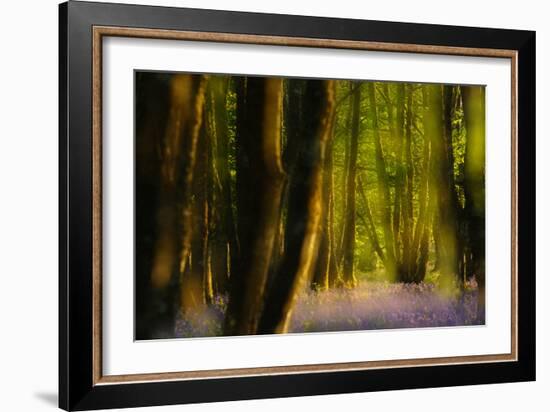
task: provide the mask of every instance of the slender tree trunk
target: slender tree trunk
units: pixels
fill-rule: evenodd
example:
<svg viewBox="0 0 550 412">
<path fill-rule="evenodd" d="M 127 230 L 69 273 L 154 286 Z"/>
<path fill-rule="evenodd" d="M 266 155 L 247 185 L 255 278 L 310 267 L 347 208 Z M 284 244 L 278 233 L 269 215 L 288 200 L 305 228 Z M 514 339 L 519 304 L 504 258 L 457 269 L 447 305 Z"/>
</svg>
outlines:
<svg viewBox="0 0 550 412">
<path fill-rule="evenodd" d="M 434 262 L 433 266 L 432 271 L 440 271 L 441 255 L 441 239 L 439 227 L 439 215 L 437 203 L 437 180 L 434 180 L 434 185 L 431 186 L 431 191 L 433 194 L 433 199 L 436 204 L 433 210 L 431 223 L 431 227 L 432 237 L 434 244 Z M 432 193 L 430 195 L 430 203 L 432 200 Z M 435 164 L 435 160 L 433 163 Z"/>
<path fill-rule="evenodd" d="M 445 151 L 447 158 L 447 177 L 451 203 L 450 206 L 453 210 L 449 211 L 451 219 L 451 224 L 454 219 L 455 231 L 455 237 L 456 271 L 455 275 L 457 284 L 460 288 L 464 287 L 465 278 L 464 267 L 464 240 L 466 236 L 462 222 L 462 207 L 459 201 L 455 183 L 454 170 L 455 163 L 453 145 L 453 125 L 454 111 L 453 97 L 456 86 L 443 86 L 444 134 L 445 137 L 444 142 Z"/>
<path fill-rule="evenodd" d="M 419 208 L 418 217 L 414 231 L 413 241 L 411 249 L 415 254 L 416 270 L 414 276 L 415 283 L 423 281 L 426 273 L 426 266 L 428 259 L 430 227 L 430 218 L 433 210 L 433 206 L 428 206 L 433 204 L 435 197 L 429 194 L 430 170 L 430 141 L 425 133 L 423 141 L 422 170 L 420 178 L 419 199 Z M 423 93 L 424 119 L 428 116 L 427 111 L 429 110 L 425 93 Z M 428 196 L 430 196 L 431 201 L 428 204 Z M 424 124 L 424 130 L 428 129 Z"/>
<path fill-rule="evenodd" d="M 223 292 L 223 286 L 226 282 L 228 274 L 227 265 L 227 248 L 225 243 L 225 233 L 221 229 L 223 222 L 221 211 L 224 207 L 221 192 L 220 174 L 216 163 L 217 157 L 217 153 L 218 137 L 216 131 L 216 122 L 214 110 L 214 102 L 213 83 L 218 78 L 212 78 L 208 83 L 206 94 L 207 98 L 205 103 L 207 135 L 209 140 L 208 155 L 208 185 L 207 190 L 208 214 L 208 265 L 210 276 L 210 288 L 213 296 Z"/>
<path fill-rule="evenodd" d="M 328 222 L 329 228 L 328 233 L 330 242 L 329 255 L 328 282 L 330 288 L 334 287 L 337 282 L 338 274 L 338 265 L 336 253 L 337 243 L 335 235 L 334 224 L 335 216 L 334 193 L 334 176 L 335 175 L 331 174 L 330 179 L 330 185 L 329 192 L 330 190 L 329 207 L 329 213 Z M 333 131 L 334 129 L 334 123 L 333 125 Z M 332 139 L 331 142 L 332 145 Z"/>
<path fill-rule="evenodd" d="M 309 80 L 307 84 L 304 105 L 304 131 L 295 169 L 290 178 L 287 221 L 286 242 L 287 247 L 273 283 L 267 295 L 259 329 L 259 333 L 283 333 L 287 331 L 289 320 L 296 296 L 306 282 L 310 281 L 310 277 L 314 268 L 320 235 L 322 186 L 323 177 L 322 172 L 324 161 L 326 143 L 330 137 L 334 112 L 334 81 Z"/>
<path fill-rule="evenodd" d="M 389 279 L 395 279 L 396 275 L 396 264 L 393 234 L 391 224 L 391 210 L 390 201 L 389 180 L 387 174 L 383 150 L 380 137 L 377 108 L 375 94 L 375 87 L 373 82 L 367 82 L 367 87 L 369 102 L 373 123 L 375 150 L 376 169 L 378 180 L 378 192 L 379 202 L 381 206 L 383 231 L 384 232 L 385 256 L 386 256 L 385 265 L 386 272 Z"/>
<path fill-rule="evenodd" d="M 393 145 L 395 149 L 396 166 L 396 170 L 394 190 L 394 197 L 392 219 L 392 225 L 396 266 L 402 266 L 399 264 L 401 257 L 401 241 L 400 237 L 401 215 L 403 192 L 403 180 L 404 172 L 402 164 L 403 150 L 403 112 L 404 108 L 403 91 L 403 84 L 397 85 L 397 100 L 395 105 L 396 111 L 396 116 L 394 116 L 394 106 L 392 102 L 388 84 L 385 82 L 381 84 L 384 98 L 386 102 L 387 120 L 389 130 Z M 403 253 L 408 253 L 404 248 Z"/>
<path fill-rule="evenodd" d="M 363 180 L 360 175 L 358 178 L 358 184 L 359 192 L 363 200 L 366 218 L 365 219 L 365 226 L 367 235 L 373 246 L 373 248 L 379 257 L 384 264 L 386 258 L 380 244 L 378 237 L 370 208 L 369 202 L 364 189 Z"/>
<path fill-rule="evenodd" d="M 252 77 L 242 80 L 238 88 L 237 139 L 237 178 L 240 255 L 239 271 L 232 276 L 232 285 L 226 317 L 225 335 L 256 333 L 259 315 L 262 307 L 265 286 L 269 270 L 276 232 L 279 226 L 280 204 L 284 177 L 281 155 L 282 80 L 278 78 L 261 78 Z"/>
<path fill-rule="evenodd" d="M 478 284 L 478 307 L 481 312 L 485 307 L 485 158 L 485 90 L 479 86 L 464 86 L 460 89 L 462 97 L 464 110 L 464 118 L 466 125 L 465 181 L 465 208 L 468 219 L 469 233 L 469 247 L 472 258 L 472 270 L 470 275 L 474 275 Z"/>
<path fill-rule="evenodd" d="M 347 188 L 350 155 L 351 133 L 352 125 L 354 90 L 354 84 L 350 81 L 349 83 L 348 108 L 346 115 L 345 124 L 346 125 L 345 130 L 350 131 L 349 135 L 349 139 L 344 138 L 344 162 L 342 176 L 340 197 L 341 201 L 341 208 L 342 212 L 339 223 L 339 229 L 340 227 L 336 251 L 337 266 L 340 271 L 344 253 L 344 239 L 347 214 Z"/>
<path fill-rule="evenodd" d="M 417 254 L 417 250 L 412 247 L 414 222 L 413 199 L 414 170 L 412 156 L 412 93 L 410 84 L 407 88 L 407 106 L 406 119 L 404 119 L 405 127 L 405 136 L 404 149 L 405 153 L 404 182 L 402 206 L 403 218 L 403 248 L 408 251 L 404 253 L 404 268 L 407 274 L 407 281 L 411 282 L 415 280 Z"/>
<path fill-rule="evenodd" d="M 212 152 L 213 141 L 215 137 L 212 126 L 209 122 L 205 112 L 203 128 L 206 129 L 205 144 L 206 169 L 205 176 L 205 204 L 206 212 L 203 238 L 204 252 L 204 270 L 203 281 L 204 299 L 207 304 L 211 304 L 214 298 L 216 282 L 213 276 L 212 265 L 211 243 L 212 239 L 211 235 L 213 226 L 212 220 L 214 210 L 214 168 Z M 209 109 L 210 104 L 205 108 Z"/>
<path fill-rule="evenodd" d="M 205 129 L 206 139 L 205 138 L 206 166 L 206 205 L 207 203 L 205 254 L 205 269 L 203 283 L 205 301 L 208 305 L 212 303 L 216 294 L 218 294 L 218 279 L 215 278 L 212 264 L 213 250 L 213 241 L 217 235 L 215 226 L 219 224 L 220 219 L 217 212 L 216 196 L 215 191 L 219 184 L 219 180 L 215 163 L 215 159 L 216 135 L 213 114 L 212 101 L 207 87 L 203 129 Z"/>
<path fill-rule="evenodd" d="M 234 197 L 231 187 L 231 178 L 229 168 L 229 144 L 227 106 L 227 97 L 230 80 L 226 77 L 215 77 L 210 80 L 212 127 L 215 137 L 213 144 L 213 164 L 215 171 L 215 184 L 216 188 L 214 192 L 217 198 L 215 213 L 218 219 L 215 231 L 217 237 L 212 243 L 213 257 L 212 262 L 217 293 L 226 293 L 228 286 L 228 280 L 232 270 L 236 271 L 239 253 L 234 214 L 232 205 Z"/>
<path fill-rule="evenodd" d="M 346 214 L 343 239 L 343 280 L 345 285 L 349 287 L 354 287 L 356 283 L 354 268 L 356 212 L 356 173 L 358 149 L 358 141 L 360 130 L 360 119 L 361 87 L 359 82 L 354 87 L 350 147 L 346 186 Z"/>
<path fill-rule="evenodd" d="M 423 281 L 425 277 L 427 268 L 429 249 L 430 227 L 429 225 L 424 224 L 422 235 L 420 240 L 417 260 L 416 267 L 416 271 L 414 275 L 415 282 L 419 283 Z"/>
<path fill-rule="evenodd" d="M 313 290 L 326 290 L 329 286 L 329 281 L 333 255 L 333 240 L 332 235 L 333 229 L 331 226 L 333 209 L 332 204 L 332 186 L 333 172 L 332 168 L 333 164 L 332 155 L 332 138 L 326 143 L 326 150 L 325 161 L 323 171 L 322 215 L 321 222 L 321 238 L 316 265 L 311 284 Z"/>
<path fill-rule="evenodd" d="M 209 214 L 208 197 L 208 134 L 205 119 L 203 119 L 203 126 L 200 132 L 200 137 L 197 142 L 195 167 L 193 173 L 194 175 L 192 187 L 193 196 L 192 203 L 192 216 L 191 257 L 191 264 L 188 272 L 186 272 L 182 278 L 180 290 L 180 304 L 181 310 L 184 315 L 204 305 L 209 295 L 206 289 L 208 272 L 208 218 Z"/>
<path fill-rule="evenodd" d="M 408 194 L 405 190 L 406 171 L 406 167 L 404 163 L 403 155 L 406 149 L 404 138 L 405 87 L 402 83 L 397 86 L 397 112 L 395 129 L 395 133 L 397 141 L 396 158 L 395 204 L 393 217 L 395 249 L 398 275 L 400 280 L 406 282 L 410 282 L 410 222 L 408 214 Z M 400 218 L 402 216 L 403 227 L 401 230 Z M 402 243 L 402 253 L 400 253 L 400 247 Z M 401 243 L 399 239 L 401 234 Z"/>
</svg>

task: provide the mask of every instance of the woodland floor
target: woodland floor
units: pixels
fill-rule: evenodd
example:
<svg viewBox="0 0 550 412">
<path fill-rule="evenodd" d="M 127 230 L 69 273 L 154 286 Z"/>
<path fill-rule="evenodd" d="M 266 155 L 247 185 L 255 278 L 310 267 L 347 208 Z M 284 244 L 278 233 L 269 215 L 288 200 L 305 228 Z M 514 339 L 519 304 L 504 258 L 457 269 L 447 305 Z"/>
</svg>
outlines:
<svg viewBox="0 0 550 412">
<path fill-rule="evenodd" d="M 433 284 L 427 283 L 415 284 L 391 283 L 376 281 L 361 281 L 355 289 L 334 289 L 322 292 L 308 291 L 301 294 L 293 311 L 289 329 L 290 333 L 366 330 L 451 326 L 481 325 L 485 323 L 484 310 L 478 310 L 476 286 L 466 288 L 464 292 L 452 296 L 441 294 Z M 218 296 L 213 304 L 201 311 L 176 322 L 175 337 L 200 337 L 221 336 L 226 300 L 224 296 Z"/>
</svg>

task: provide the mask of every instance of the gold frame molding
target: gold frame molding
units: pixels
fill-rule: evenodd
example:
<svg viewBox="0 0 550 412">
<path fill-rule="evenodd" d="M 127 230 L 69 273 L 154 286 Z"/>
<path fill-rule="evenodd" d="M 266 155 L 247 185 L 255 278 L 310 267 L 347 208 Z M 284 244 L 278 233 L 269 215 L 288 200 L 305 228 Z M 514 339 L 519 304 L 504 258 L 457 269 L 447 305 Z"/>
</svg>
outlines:
<svg viewBox="0 0 550 412">
<path fill-rule="evenodd" d="M 518 185 L 517 162 L 517 52 L 512 50 L 472 48 L 343 40 L 220 33 L 103 26 L 93 26 L 93 66 L 92 71 L 93 91 L 92 134 L 93 226 L 93 260 L 92 264 L 93 290 L 93 385 L 129 383 L 157 381 L 203 379 L 316 372 L 327 372 L 406 367 L 517 361 L 518 349 L 517 324 L 517 297 L 518 293 L 517 272 L 517 195 Z M 511 353 L 504 354 L 461 356 L 320 364 L 191 371 L 118 375 L 103 375 L 102 368 L 102 187 L 102 41 L 105 36 L 120 37 L 160 39 L 303 47 L 308 47 L 448 55 L 506 58 L 511 59 L 511 140 L 512 144 L 511 167 L 512 194 L 511 205 L 512 210 L 511 277 Z"/>
</svg>

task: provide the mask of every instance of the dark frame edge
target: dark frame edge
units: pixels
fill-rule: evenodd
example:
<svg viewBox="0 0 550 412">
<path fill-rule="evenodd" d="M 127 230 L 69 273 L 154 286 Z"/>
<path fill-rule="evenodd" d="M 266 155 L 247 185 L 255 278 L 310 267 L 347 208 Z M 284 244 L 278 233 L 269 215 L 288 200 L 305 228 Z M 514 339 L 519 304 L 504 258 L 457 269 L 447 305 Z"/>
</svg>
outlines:
<svg viewBox="0 0 550 412">
<path fill-rule="evenodd" d="M 518 235 L 518 274 L 523 273 L 524 279 L 518 278 L 519 285 L 518 292 L 518 315 L 521 320 L 518 324 L 518 334 L 519 362 L 526 381 L 536 381 L 536 246 L 536 74 L 536 31 L 530 31 L 527 35 L 522 45 L 518 50 L 517 112 L 518 136 L 517 142 L 518 174 L 518 221 L 517 225 Z M 527 280 L 526 276 L 532 277 Z"/>
<path fill-rule="evenodd" d="M 67 247 L 68 243 L 67 234 L 67 178 L 68 130 L 67 119 L 68 101 L 67 97 L 68 81 L 68 3 L 66 2 L 58 5 L 58 57 L 59 61 L 58 76 L 58 103 L 59 107 L 58 120 L 58 131 L 59 135 L 58 150 L 58 199 L 59 203 L 58 256 L 59 273 L 58 277 L 59 287 L 58 334 L 58 407 L 69 411 L 68 341 L 68 293 L 67 286 L 68 276 L 66 263 L 68 256 Z"/>
</svg>

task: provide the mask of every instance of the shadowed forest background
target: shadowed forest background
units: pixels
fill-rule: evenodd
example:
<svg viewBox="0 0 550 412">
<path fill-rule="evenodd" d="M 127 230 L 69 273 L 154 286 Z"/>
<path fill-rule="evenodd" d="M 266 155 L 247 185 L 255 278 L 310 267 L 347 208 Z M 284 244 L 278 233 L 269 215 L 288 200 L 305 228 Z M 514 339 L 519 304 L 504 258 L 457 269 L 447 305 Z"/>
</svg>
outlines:
<svg viewBox="0 0 550 412">
<path fill-rule="evenodd" d="M 136 339 L 334 331 L 485 324 L 485 89 L 481 86 L 452 85 L 136 72 L 135 216 L 136 252 Z"/>
</svg>

